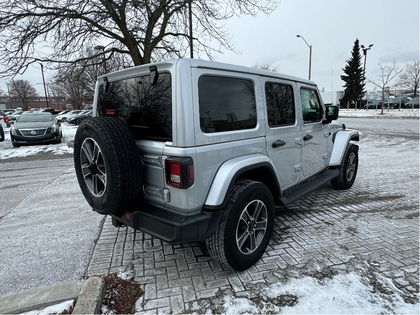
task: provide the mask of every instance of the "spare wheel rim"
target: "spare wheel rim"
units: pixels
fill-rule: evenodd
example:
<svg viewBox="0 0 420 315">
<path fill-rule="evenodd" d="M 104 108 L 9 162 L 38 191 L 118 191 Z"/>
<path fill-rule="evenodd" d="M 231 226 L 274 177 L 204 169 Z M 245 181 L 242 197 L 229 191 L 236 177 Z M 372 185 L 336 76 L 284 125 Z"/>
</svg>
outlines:
<svg viewBox="0 0 420 315">
<path fill-rule="evenodd" d="M 84 181 L 88 189 L 93 196 L 97 197 L 101 197 L 104 193 L 106 189 L 107 183 L 107 179 L 105 161 L 101 149 L 96 141 L 92 138 L 86 138 L 83 142 L 81 146 L 80 157 L 81 169 Z"/>
</svg>

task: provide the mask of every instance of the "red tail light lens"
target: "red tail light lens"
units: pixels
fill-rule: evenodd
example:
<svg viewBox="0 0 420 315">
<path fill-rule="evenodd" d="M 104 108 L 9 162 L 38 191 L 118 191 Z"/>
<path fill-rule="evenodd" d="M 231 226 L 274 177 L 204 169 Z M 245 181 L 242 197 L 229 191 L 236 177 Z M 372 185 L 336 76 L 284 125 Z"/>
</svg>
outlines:
<svg viewBox="0 0 420 315">
<path fill-rule="evenodd" d="M 173 187 L 180 188 L 188 188 L 192 186 L 194 182 L 194 173 L 193 160 L 190 158 L 168 158 L 165 163 L 166 181 L 168 185 Z"/>
</svg>

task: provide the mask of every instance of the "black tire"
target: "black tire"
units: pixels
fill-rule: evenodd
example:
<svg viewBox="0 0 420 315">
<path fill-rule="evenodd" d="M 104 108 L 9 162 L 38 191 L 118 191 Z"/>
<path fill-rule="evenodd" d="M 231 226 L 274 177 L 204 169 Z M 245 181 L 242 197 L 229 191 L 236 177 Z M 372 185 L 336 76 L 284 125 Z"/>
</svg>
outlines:
<svg viewBox="0 0 420 315">
<path fill-rule="evenodd" d="M 0 142 L 3 142 L 5 139 L 4 131 L 2 127 L 0 130 Z"/>
<path fill-rule="evenodd" d="M 344 155 L 343 159 L 339 168 L 339 176 L 330 181 L 335 188 L 342 190 L 349 189 L 353 184 L 356 178 L 358 167 L 358 146 L 353 144 L 349 144 Z"/>
<path fill-rule="evenodd" d="M 247 269 L 256 263 L 261 257 L 265 251 L 271 237 L 273 231 L 275 215 L 274 202 L 270 190 L 262 183 L 250 180 L 242 180 L 235 183 L 230 194 L 228 202 L 221 216 L 217 230 L 210 238 L 206 239 L 206 245 L 212 257 L 227 266 L 235 270 L 240 271 Z"/>
<path fill-rule="evenodd" d="M 101 214 L 114 214 L 119 215 L 128 210 L 131 204 L 135 202 L 140 194 L 141 190 L 141 158 L 133 137 L 124 121 L 114 117 L 96 117 L 85 120 L 78 128 L 75 136 L 74 145 L 74 162 L 77 178 L 82 191 L 86 199 L 93 209 Z"/>
</svg>

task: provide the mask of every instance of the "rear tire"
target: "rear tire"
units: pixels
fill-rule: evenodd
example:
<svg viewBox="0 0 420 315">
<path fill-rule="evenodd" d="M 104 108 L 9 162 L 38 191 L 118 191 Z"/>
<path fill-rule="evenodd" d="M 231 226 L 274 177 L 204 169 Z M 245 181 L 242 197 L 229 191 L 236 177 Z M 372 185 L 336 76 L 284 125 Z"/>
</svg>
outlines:
<svg viewBox="0 0 420 315">
<path fill-rule="evenodd" d="M 356 178 L 358 167 L 358 146 L 353 144 L 349 144 L 344 155 L 343 159 L 339 168 L 339 176 L 330 181 L 335 188 L 342 190 L 349 189 L 353 184 Z"/>
<path fill-rule="evenodd" d="M 256 263 L 261 257 L 265 251 L 271 237 L 273 231 L 275 215 L 274 206 L 274 202 L 270 190 L 262 183 L 250 180 L 241 180 L 233 186 L 228 202 L 221 216 L 217 230 L 211 237 L 206 240 L 207 247 L 212 257 L 227 266 L 235 270 L 240 271 L 247 269 Z"/>
<path fill-rule="evenodd" d="M 113 214 L 120 215 L 129 209 L 130 205 L 136 201 L 141 191 L 141 157 L 132 135 L 124 121 L 114 117 L 95 117 L 86 120 L 78 127 L 74 142 L 74 163 L 77 177 L 81 190 L 91 207 L 100 214 Z"/>
</svg>

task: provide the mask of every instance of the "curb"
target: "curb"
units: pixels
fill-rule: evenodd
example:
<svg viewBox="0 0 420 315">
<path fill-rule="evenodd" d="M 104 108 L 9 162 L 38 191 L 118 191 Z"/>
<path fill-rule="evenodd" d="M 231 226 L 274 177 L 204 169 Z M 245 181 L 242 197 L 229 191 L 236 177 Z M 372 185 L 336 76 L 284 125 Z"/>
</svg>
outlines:
<svg viewBox="0 0 420 315">
<path fill-rule="evenodd" d="M 77 314 L 101 314 L 101 307 L 105 292 L 106 287 L 104 279 L 100 277 L 89 277 L 84 284 L 82 288 L 78 299 L 72 313 Z"/>
<path fill-rule="evenodd" d="M 105 280 L 99 277 L 90 277 L 86 280 L 72 280 L 59 282 L 49 286 L 38 287 L 25 290 L 12 294 L 0 297 L 0 314 L 19 314 L 25 312 L 37 310 L 41 310 L 47 307 L 71 300 L 77 300 L 73 313 L 78 314 L 96 314 L 100 313 L 100 309 L 105 292 Z"/>
</svg>

